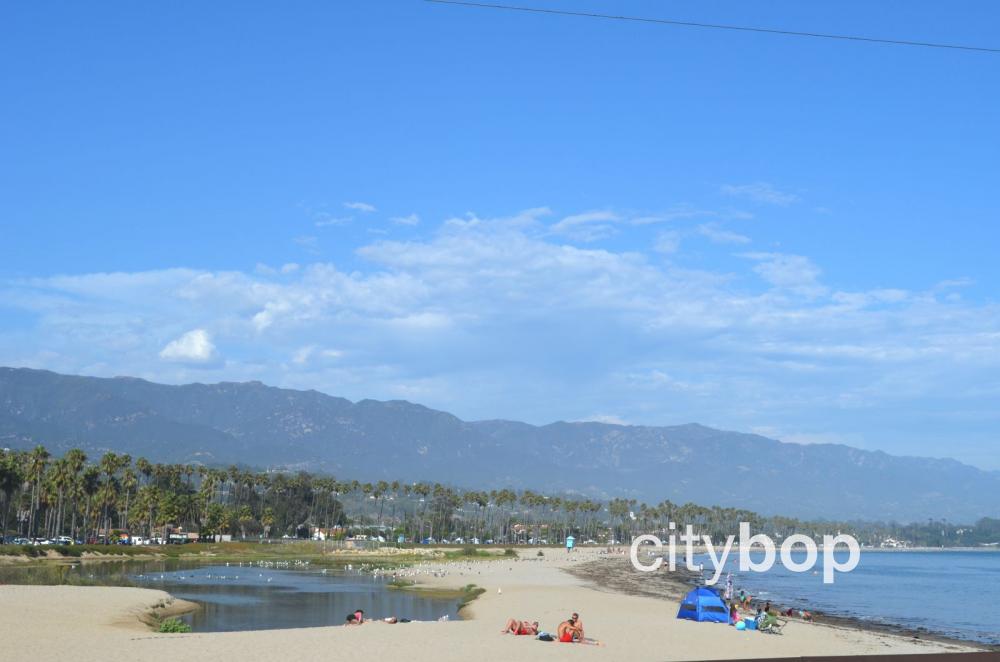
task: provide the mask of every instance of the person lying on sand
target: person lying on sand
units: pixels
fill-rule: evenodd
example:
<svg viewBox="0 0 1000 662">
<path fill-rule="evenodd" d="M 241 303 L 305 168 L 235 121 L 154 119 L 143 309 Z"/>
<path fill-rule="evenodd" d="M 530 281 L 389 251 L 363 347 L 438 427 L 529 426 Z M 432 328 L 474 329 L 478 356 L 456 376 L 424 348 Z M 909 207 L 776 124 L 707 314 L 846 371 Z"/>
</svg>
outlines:
<svg viewBox="0 0 1000 662">
<path fill-rule="evenodd" d="M 360 625 L 362 622 L 358 621 L 356 615 L 353 613 L 347 615 L 344 625 L 347 626 Z"/>
<path fill-rule="evenodd" d="M 516 635 L 533 635 L 537 634 L 539 625 L 537 621 L 519 621 L 512 618 L 508 620 L 505 629 L 501 632 L 505 634 L 510 633 Z"/>
</svg>

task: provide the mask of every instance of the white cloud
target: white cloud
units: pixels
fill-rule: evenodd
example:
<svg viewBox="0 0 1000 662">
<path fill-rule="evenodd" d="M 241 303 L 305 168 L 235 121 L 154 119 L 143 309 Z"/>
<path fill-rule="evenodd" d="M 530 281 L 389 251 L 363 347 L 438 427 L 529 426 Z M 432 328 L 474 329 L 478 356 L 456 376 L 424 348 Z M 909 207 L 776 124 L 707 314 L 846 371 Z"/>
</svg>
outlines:
<svg viewBox="0 0 1000 662">
<path fill-rule="evenodd" d="M 377 211 L 376 207 L 368 203 L 362 202 L 346 202 L 342 204 L 345 208 L 357 211 L 364 213 L 371 213 Z"/>
<path fill-rule="evenodd" d="M 697 232 L 711 241 L 715 243 L 726 244 L 743 244 L 750 243 L 751 240 L 746 236 L 720 228 L 717 224 L 711 223 L 707 224 L 698 225 Z"/>
<path fill-rule="evenodd" d="M 293 353 L 292 360 L 296 365 L 303 366 L 308 365 L 317 361 L 335 360 L 343 357 L 343 352 L 338 350 L 319 347 L 315 345 L 308 345 L 298 349 Z"/>
<path fill-rule="evenodd" d="M 815 296 L 826 292 L 827 288 L 823 287 L 818 281 L 821 271 L 811 260 L 804 256 L 775 253 L 756 252 L 743 255 L 757 262 L 753 269 L 759 276 L 772 285 L 778 288 L 806 295 Z"/>
<path fill-rule="evenodd" d="M 624 426 L 630 425 L 625 419 L 615 415 L 601 414 L 595 415 L 589 416 L 579 419 L 578 422 L 593 422 Z"/>
<path fill-rule="evenodd" d="M 447 223 L 433 234 L 408 241 L 375 241 L 359 248 L 349 271 L 324 263 L 230 271 L 172 269 L 127 273 L 98 273 L 0 281 L 0 300 L 24 323 L 0 326 L 0 364 L 31 365 L 69 372 L 137 376 L 169 382 L 246 379 L 358 398 L 412 397 L 469 418 L 508 417 L 540 421 L 581 419 L 603 411 L 639 423 L 716 422 L 732 430 L 767 425 L 819 435 L 827 424 L 880 427 L 958 410 L 993 411 L 1000 388 L 1000 305 L 948 300 L 950 285 L 923 291 L 886 287 L 841 291 L 826 284 L 819 266 L 806 256 L 774 252 L 746 253 L 745 260 L 715 268 L 681 268 L 703 257 L 681 243 L 683 228 L 661 234 L 657 243 L 671 259 L 656 259 L 650 247 L 644 253 L 573 245 L 541 223 L 549 212 L 544 207 L 497 219 L 468 215 Z M 578 227 L 612 222 L 593 218 L 569 224 Z M 212 341 L 224 338 L 224 362 Z M 829 434 L 857 434 L 857 430 L 832 429 Z"/>
<path fill-rule="evenodd" d="M 390 219 L 393 223 L 401 225 L 414 226 L 418 225 L 420 221 L 419 216 L 415 213 L 411 213 L 411 214 L 404 216 L 391 217 Z"/>
<path fill-rule="evenodd" d="M 755 202 L 780 206 L 787 206 L 799 200 L 799 196 L 794 194 L 780 191 L 774 188 L 770 184 L 763 182 L 740 185 L 725 185 L 721 187 L 721 192 L 726 195 L 750 200 Z"/>
<path fill-rule="evenodd" d="M 160 358 L 166 361 L 172 362 L 194 364 L 204 364 L 212 362 L 217 358 L 216 349 L 208 332 L 203 329 L 194 329 L 169 342 L 159 353 Z"/>
</svg>

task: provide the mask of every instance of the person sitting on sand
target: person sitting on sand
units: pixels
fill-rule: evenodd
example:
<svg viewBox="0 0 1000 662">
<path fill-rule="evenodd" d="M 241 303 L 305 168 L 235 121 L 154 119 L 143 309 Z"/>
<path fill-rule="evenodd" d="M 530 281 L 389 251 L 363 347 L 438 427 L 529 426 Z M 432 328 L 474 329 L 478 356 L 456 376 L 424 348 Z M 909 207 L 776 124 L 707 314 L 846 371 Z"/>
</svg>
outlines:
<svg viewBox="0 0 1000 662">
<path fill-rule="evenodd" d="M 537 634 L 539 625 L 537 621 L 520 621 L 512 618 L 507 621 L 506 628 L 501 632 L 505 634 L 510 633 L 516 635 L 533 635 Z"/>
<path fill-rule="evenodd" d="M 735 600 L 730 605 L 730 611 L 729 615 L 730 623 L 734 625 L 741 620 L 739 614 Z"/>
<path fill-rule="evenodd" d="M 577 635 L 576 622 L 571 616 L 571 618 L 563 622 L 558 626 L 557 631 L 558 641 L 565 643 L 572 643 L 577 640 L 576 633 Z"/>
<path fill-rule="evenodd" d="M 574 620 L 575 625 L 574 627 L 577 639 L 582 641 L 584 638 L 584 631 L 582 621 L 579 616 L 579 614 L 575 612 L 571 614 L 571 620 Z"/>
<path fill-rule="evenodd" d="M 354 615 L 358 625 L 363 624 L 364 622 L 364 610 L 359 609 L 354 612 Z"/>
<path fill-rule="evenodd" d="M 357 619 L 355 612 L 347 615 L 344 626 L 360 625 L 360 623 Z"/>
<path fill-rule="evenodd" d="M 778 617 L 773 612 L 770 607 L 767 607 L 763 613 L 762 617 L 759 623 L 758 629 L 765 630 L 770 628 L 779 622 Z"/>
</svg>

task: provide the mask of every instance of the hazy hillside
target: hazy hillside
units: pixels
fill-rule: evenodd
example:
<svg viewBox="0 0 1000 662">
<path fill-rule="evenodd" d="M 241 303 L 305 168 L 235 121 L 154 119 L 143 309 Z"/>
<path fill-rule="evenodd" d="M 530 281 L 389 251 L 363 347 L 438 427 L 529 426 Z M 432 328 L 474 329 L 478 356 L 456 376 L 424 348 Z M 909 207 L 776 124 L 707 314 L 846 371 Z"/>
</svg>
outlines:
<svg viewBox="0 0 1000 662">
<path fill-rule="evenodd" d="M 100 379 L 24 369 L 0 368 L 0 445 L 22 449 L 42 442 L 56 453 L 77 446 L 95 454 L 109 448 L 154 460 L 298 467 L 330 472 L 342 477 L 432 480 L 470 487 L 508 486 L 613 496 L 629 495 L 651 503 L 666 499 L 752 508 L 761 512 L 814 517 L 921 520 L 933 517 L 962 521 L 1000 514 L 1000 473 L 982 471 L 952 460 L 899 457 L 837 445 L 791 445 L 760 436 L 715 430 L 698 425 L 651 427 L 561 422 L 539 427 L 511 421 L 465 422 L 449 414 L 406 402 L 351 401 L 314 392 L 272 388 L 256 382 L 167 386 L 131 378 Z"/>
</svg>

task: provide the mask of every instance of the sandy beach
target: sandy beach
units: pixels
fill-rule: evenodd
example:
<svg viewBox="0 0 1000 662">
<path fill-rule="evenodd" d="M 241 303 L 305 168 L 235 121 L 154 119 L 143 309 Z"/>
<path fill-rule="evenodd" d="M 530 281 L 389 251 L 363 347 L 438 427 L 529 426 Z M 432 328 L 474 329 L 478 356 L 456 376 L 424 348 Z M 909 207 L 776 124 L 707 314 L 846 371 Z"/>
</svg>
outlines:
<svg viewBox="0 0 1000 662">
<path fill-rule="evenodd" d="M 487 591 L 463 611 L 464 621 L 396 624 L 373 623 L 360 627 L 331 627 L 223 633 L 161 634 L 152 632 L 144 622 L 155 605 L 166 605 L 168 610 L 184 608 L 163 591 L 133 588 L 0 585 L 0 631 L 5 659 L 45 662 L 66 659 L 104 661 L 112 650 L 117 659 L 150 660 L 172 656 L 187 660 L 238 659 L 248 661 L 348 659 L 360 654 L 440 662 L 448 660 L 690 660 L 785 656 L 952 652 L 983 650 L 974 647 L 852 628 L 791 621 L 781 636 L 739 631 L 729 626 L 676 620 L 677 599 L 664 599 L 669 583 L 651 585 L 643 596 L 628 588 L 636 584 L 622 578 L 623 558 L 601 555 L 595 550 L 582 550 L 572 555 L 548 550 L 546 558 L 527 557 L 519 560 L 459 561 L 418 565 L 406 571 L 424 588 L 452 588 L 474 583 Z M 508 617 L 537 620 L 550 632 L 573 611 L 580 612 L 588 636 L 602 641 L 602 646 L 550 643 L 499 633 Z"/>
</svg>

